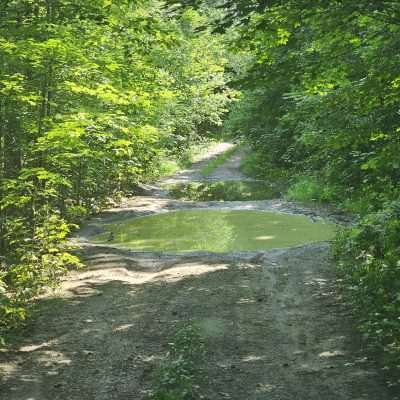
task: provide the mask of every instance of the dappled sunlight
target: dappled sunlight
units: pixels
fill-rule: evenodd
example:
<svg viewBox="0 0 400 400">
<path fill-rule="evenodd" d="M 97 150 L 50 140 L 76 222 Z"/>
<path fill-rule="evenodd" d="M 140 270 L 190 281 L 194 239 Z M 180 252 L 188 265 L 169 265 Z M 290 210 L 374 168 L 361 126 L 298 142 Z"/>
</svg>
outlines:
<svg viewBox="0 0 400 400">
<path fill-rule="evenodd" d="M 17 361 L 9 364 L 3 361 L 1 365 L 2 383 L 8 384 L 23 399 L 31 398 L 39 400 L 43 398 L 40 387 L 50 387 L 65 394 L 66 398 L 80 398 L 87 396 L 78 383 L 90 377 L 96 379 L 97 385 L 92 394 L 97 398 L 97 387 L 109 390 L 109 381 L 98 371 L 108 371 L 118 366 L 123 366 L 123 370 L 128 369 L 133 388 L 137 388 L 137 371 L 150 370 L 166 355 L 157 348 L 148 348 L 142 344 L 149 338 L 149 331 L 154 338 L 154 328 L 160 323 L 151 317 L 161 304 L 152 305 L 147 298 L 145 288 L 136 291 L 135 297 L 131 297 L 134 287 L 126 282 L 119 281 L 103 282 L 87 282 L 83 283 L 85 296 L 83 301 L 75 302 L 73 297 L 51 298 L 43 298 L 39 301 L 40 317 L 32 339 L 26 338 L 14 353 Z M 155 281 L 149 287 L 160 288 Z M 118 335 L 118 340 L 110 340 L 114 335 Z M 74 295 L 80 297 L 78 289 Z M 121 377 L 125 374 L 121 369 Z M 146 320 L 148 325 L 143 325 Z"/>
<path fill-rule="evenodd" d="M 236 301 L 236 304 L 251 304 L 256 303 L 255 299 L 249 298 L 241 298 Z"/>
<path fill-rule="evenodd" d="M 328 289 L 331 283 L 329 280 L 321 278 L 314 278 L 307 280 L 305 283 L 304 282 L 305 286 L 309 286 L 314 288 L 316 289 L 323 290 Z"/>
<path fill-rule="evenodd" d="M 194 262 L 175 266 L 165 271 L 155 274 L 154 278 L 156 279 L 168 281 L 177 281 L 189 276 L 196 276 L 206 274 L 206 273 L 228 269 L 229 264 L 203 264 Z"/>
<path fill-rule="evenodd" d="M 252 263 L 240 263 L 237 267 L 241 270 L 246 270 L 251 269 L 249 270 L 255 269 L 259 267 L 259 265 Z"/>
<path fill-rule="evenodd" d="M 345 354 L 343 351 L 339 350 L 334 350 L 330 351 L 325 351 L 319 354 L 319 357 L 322 358 L 330 358 L 344 356 Z"/>
<path fill-rule="evenodd" d="M 2 377 L 6 377 L 16 375 L 19 371 L 19 369 L 18 364 L 10 362 L 2 362 L 0 365 L 0 373 Z"/>
<path fill-rule="evenodd" d="M 258 384 L 257 385 L 256 392 L 261 393 L 268 393 L 272 392 L 278 388 L 280 388 L 276 385 L 270 384 L 266 384 L 260 383 Z"/>
<path fill-rule="evenodd" d="M 37 362 L 41 363 L 42 364 L 46 367 L 52 367 L 58 365 L 68 366 L 68 365 L 72 364 L 72 359 L 68 358 L 65 358 L 64 353 L 53 350 L 48 350 L 41 352 L 39 356 L 36 358 Z"/>
<path fill-rule="evenodd" d="M 117 386 L 122 393 L 138 393 L 151 386 L 155 371 L 166 361 L 166 345 L 183 321 L 194 321 L 206 342 L 209 353 L 204 369 L 213 378 L 216 373 L 223 379 L 240 379 L 244 376 L 253 377 L 246 382 L 248 395 L 240 398 L 269 396 L 285 389 L 273 376 L 285 376 L 293 371 L 304 379 L 329 371 L 335 372 L 331 365 L 344 364 L 348 359 L 340 357 L 339 349 L 347 350 L 343 343 L 344 334 L 321 331 L 305 332 L 306 338 L 299 344 L 296 325 L 305 323 L 309 320 L 303 313 L 304 322 L 296 319 L 291 320 L 287 305 L 287 290 L 280 285 L 279 277 L 285 278 L 281 283 L 286 285 L 287 269 L 269 269 L 244 260 L 266 258 L 268 253 L 260 253 L 233 263 L 229 255 L 202 255 L 138 254 L 130 267 L 111 268 L 109 276 L 107 269 L 96 270 L 95 264 L 88 270 L 74 273 L 75 288 L 69 292 L 69 297 L 43 300 L 46 325 L 39 323 L 41 339 L 23 343 L 31 363 L 6 374 L 5 383 L 28 388 L 47 386 L 54 387 L 72 398 L 79 398 L 82 379 L 93 379 L 97 383 L 90 388 L 94 398 L 105 389 L 108 396 Z M 298 286 L 293 287 L 293 294 L 308 305 L 315 286 L 305 286 L 299 274 Z M 293 249 L 281 253 L 283 258 L 272 258 L 276 263 L 289 262 L 294 266 L 300 251 Z M 314 321 L 324 321 L 327 316 L 324 308 Z M 313 285 L 324 284 L 323 276 L 316 275 Z M 121 264 L 125 262 L 128 253 L 119 253 L 116 249 L 114 254 L 121 254 Z M 35 369 L 40 370 L 40 376 L 35 375 Z M 144 265 L 148 266 L 148 272 L 143 272 Z M 31 398 L 35 398 L 36 392 L 32 392 Z M 107 379 L 112 376 L 113 384 Z M 318 341 L 312 338 L 318 334 Z M 271 280 L 271 274 L 277 277 Z"/>
<path fill-rule="evenodd" d="M 59 369 L 71 366 L 73 362 L 72 358 L 64 351 L 60 349 L 60 341 L 57 339 L 53 339 L 36 344 L 32 343 L 21 346 L 18 351 L 24 353 L 24 357 L 31 356 L 35 358 L 35 364 L 43 368 L 48 368 L 47 375 L 50 376 L 57 376 Z M 34 371 L 30 371 L 33 373 L 27 374 L 21 374 L 19 378 L 21 382 L 29 382 L 33 383 L 38 381 Z M 10 377 L 18 373 L 18 368 L 14 366 L 11 368 L 6 368 L 3 372 L 3 377 Z"/>
<path fill-rule="evenodd" d="M 149 266 L 149 272 L 143 272 L 139 266 L 139 271 L 131 270 L 121 267 L 117 267 L 106 269 L 79 271 L 81 272 L 73 274 L 73 279 L 66 280 L 62 285 L 61 289 L 57 293 L 71 299 L 83 298 L 101 294 L 97 288 L 97 284 L 113 281 L 134 285 L 142 285 L 152 281 L 169 282 L 175 282 L 190 277 L 194 277 L 217 271 L 227 270 L 230 267 L 228 263 L 205 262 L 199 261 L 197 262 L 176 262 L 160 271 L 157 266 Z M 115 264 L 119 264 L 116 259 Z"/>
<path fill-rule="evenodd" d="M 159 355 L 149 355 L 151 356 L 143 357 L 142 356 L 142 361 L 146 363 L 152 363 L 156 361 L 159 361 L 163 359 L 163 357 Z"/>
<path fill-rule="evenodd" d="M 250 362 L 254 362 L 261 361 L 265 359 L 265 356 L 248 355 L 243 358 L 242 357 L 242 362 L 248 363 Z"/>
<path fill-rule="evenodd" d="M 49 347 L 51 344 L 51 342 L 43 342 L 45 343 L 37 344 L 24 345 L 19 348 L 20 353 L 21 352 L 32 352 L 41 349 Z"/>
<path fill-rule="evenodd" d="M 119 332 L 126 331 L 133 327 L 135 325 L 131 324 L 123 324 L 118 326 L 113 329 L 113 332 Z"/>
</svg>

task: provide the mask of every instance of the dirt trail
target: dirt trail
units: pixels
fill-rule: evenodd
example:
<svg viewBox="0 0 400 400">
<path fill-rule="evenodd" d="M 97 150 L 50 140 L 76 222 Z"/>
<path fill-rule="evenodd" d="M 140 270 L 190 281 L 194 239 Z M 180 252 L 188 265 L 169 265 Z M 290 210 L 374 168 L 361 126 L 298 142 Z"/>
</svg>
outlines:
<svg viewBox="0 0 400 400">
<path fill-rule="evenodd" d="M 296 213 L 315 214 L 316 210 L 309 210 L 280 200 L 259 202 L 219 202 L 197 203 L 177 201 L 153 196 L 126 200 L 121 208 L 111 209 L 89 223 L 81 232 L 82 255 L 88 266 L 84 271 L 71 273 L 56 296 L 51 296 L 41 301 L 37 317 L 21 339 L 13 348 L 0 353 L 0 370 L 1 376 L 0 399 L 15 400 L 135 400 L 148 399 L 152 388 L 153 374 L 166 352 L 169 341 L 183 321 L 194 321 L 199 325 L 206 340 L 207 362 L 199 382 L 202 399 L 265 400 L 396 400 L 396 395 L 387 389 L 381 371 L 366 357 L 349 311 L 337 292 L 333 265 L 329 257 L 329 245 L 324 243 L 267 252 L 219 254 L 196 253 L 190 254 L 140 253 L 91 244 L 86 238 L 108 220 L 184 208 L 212 208 L 265 209 Z M 219 178 L 216 170 L 213 179 Z"/>
<path fill-rule="evenodd" d="M 189 183 L 195 181 L 200 181 L 204 179 L 204 178 L 200 172 L 203 167 L 212 159 L 235 146 L 231 143 L 221 142 L 223 143 L 218 143 L 211 148 L 206 155 L 204 155 L 198 160 L 188 169 L 180 171 L 174 175 L 170 177 L 164 178 L 160 183 L 164 184 Z"/>
<path fill-rule="evenodd" d="M 239 170 L 243 156 L 247 150 L 243 148 L 239 148 L 225 163 L 213 171 L 207 178 L 208 180 L 225 181 L 243 181 L 252 180 L 252 179 L 243 174 Z"/>
</svg>

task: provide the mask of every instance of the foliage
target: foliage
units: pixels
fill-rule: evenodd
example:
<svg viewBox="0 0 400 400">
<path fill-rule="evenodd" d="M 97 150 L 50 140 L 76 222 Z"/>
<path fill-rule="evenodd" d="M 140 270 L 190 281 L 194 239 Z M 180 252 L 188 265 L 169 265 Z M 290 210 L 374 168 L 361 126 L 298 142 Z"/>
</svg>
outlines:
<svg viewBox="0 0 400 400">
<path fill-rule="evenodd" d="M 219 181 L 217 182 L 210 181 L 206 182 L 194 182 L 187 184 L 178 184 L 165 187 L 169 192 L 170 196 L 177 199 L 182 199 L 194 201 L 235 201 L 258 200 L 277 199 L 280 195 L 281 189 L 278 184 L 261 181 Z"/>
<path fill-rule="evenodd" d="M 384 349 L 386 356 L 386 361 L 400 365 L 398 357 L 400 353 L 400 238 L 400 204 L 398 201 L 386 204 L 382 211 L 365 216 L 357 226 L 343 230 L 335 240 L 334 251 L 339 265 L 339 269 L 350 295 L 350 299 L 361 318 L 361 324 L 363 332 L 370 340 L 378 343 Z"/>
<path fill-rule="evenodd" d="M 398 122 L 399 97 L 397 87 L 398 72 L 396 66 L 398 39 L 398 8 L 391 2 L 369 3 L 364 7 L 347 1 L 317 2 L 306 8 L 306 1 L 290 1 L 277 5 L 270 5 L 264 13 L 253 13 L 247 26 L 239 28 L 241 40 L 234 44 L 246 55 L 238 83 L 243 90 L 241 98 L 232 110 L 228 125 L 228 129 L 250 141 L 252 147 L 263 153 L 265 161 L 296 174 L 316 176 L 323 185 L 332 187 L 338 197 L 344 199 L 362 196 L 368 194 L 372 205 L 378 208 L 384 198 L 396 198 L 398 191 L 396 183 L 399 178 L 397 154 L 399 150 Z"/>
<path fill-rule="evenodd" d="M 188 324 L 179 329 L 176 333 L 171 343 L 169 343 L 169 350 L 166 358 L 155 374 L 154 392 L 151 398 L 155 400 L 193 400 L 199 398 L 194 382 L 195 376 L 198 380 L 199 374 L 199 367 L 205 356 L 205 345 L 199 329 L 195 324 Z"/>
<path fill-rule="evenodd" d="M 338 237 L 337 255 L 341 261 L 344 280 L 351 285 L 354 301 L 363 319 L 363 329 L 387 350 L 389 346 L 400 357 L 397 332 L 400 307 L 397 297 L 400 274 L 397 264 L 399 259 L 397 239 L 395 235 L 400 219 L 393 207 L 399 200 L 400 107 L 399 80 L 400 9 L 398 2 L 334 0 L 329 2 L 300 0 L 238 1 L 246 19 L 230 26 L 231 47 L 236 53 L 233 68 L 236 74 L 235 86 L 242 91 L 240 98 L 233 106 L 226 124 L 226 130 L 247 141 L 256 152 L 260 164 L 255 170 L 280 169 L 291 177 L 291 186 L 287 195 L 290 199 L 340 202 L 345 209 L 360 214 L 363 218 L 359 226 L 344 233 Z"/>
<path fill-rule="evenodd" d="M 294 183 L 290 185 L 285 196 L 286 199 L 291 200 L 302 202 L 308 202 L 313 201 L 322 202 L 335 201 L 335 194 L 331 187 L 323 185 L 316 176 L 299 176 Z"/>
<path fill-rule="evenodd" d="M 247 152 L 243 158 L 241 162 L 240 169 L 245 175 L 256 178 L 267 178 L 268 172 L 265 168 L 265 164 L 262 157 L 262 154 L 255 152 Z"/>
<path fill-rule="evenodd" d="M 36 226 L 32 228 L 31 238 L 27 231 L 26 222 L 23 218 L 8 219 L 7 223 L 11 225 L 13 229 L 8 230 L 7 239 L 10 245 L 8 255 L 2 259 L 0 282 L 0 326 L 16 327 L 22 321 L 26 319 L 27 310 L 25 306 L 31 299 L 43 293 L 44 288 L 56 285 L 60 277 L 68 267 L 77 267 L 81 266 L 77 257 L 70 254 L 71 246 L 65 241 L 70 227 L 56 214 L 52 213 L 49 209 L 43 208 L 36 219 Z"/>
<path fill-rule="evenodd" d="M 52 285 L 63 270 L 78 263 L 66 247 L 66 237 L 71 228 L 85 217 L 125 194 L 133 193 L 137 184 L 158 176 L 165 158 L 181 159 L 191 145 L 218 131 L 228 102 L 235 95 L 226 85 L 226 52 L 221 35 L 212 34 L 209 29 L 199 31 L 198 27 L 207 23 L 208 14 L 189 9 L 176 16 L 162 1 L 84 0 L 14 0 L 3 3 L 0 12 L 0 183 L 1 329 L 14 324 L 25 317 L 25 306 L 46 287 Z"/>
<path fill-rule="evenodd" d="M 290 179 L 287 171 L 277 167 L 269 162 L 263 153 L 254 150 L 245 153 L 240 166 L 240 170 L 246 175 L 259 181 L 263 181 L 272 188 L 275 188 L 275 198 L 281 196 L 286 190 Z"/>
</svg>

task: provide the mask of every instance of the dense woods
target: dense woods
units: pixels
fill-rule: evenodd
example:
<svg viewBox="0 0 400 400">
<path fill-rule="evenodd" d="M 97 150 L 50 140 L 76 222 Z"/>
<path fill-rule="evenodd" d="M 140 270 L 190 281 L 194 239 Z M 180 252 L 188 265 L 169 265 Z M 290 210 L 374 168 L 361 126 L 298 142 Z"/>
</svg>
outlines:
<svg viewBox="0 0 400 400">
<path fill-rule="evenodd" d="M 100 209 L 122 194 L 133 194 L 137 184 L 160 176 L 165 158 L 182 158 L 190 146 L 219 129 L 230 102 L 231 111 L 225 121 L 225 131 L 246 141 L 253 150 L 248 162 L 255 176 L 267 179 L 284 177 L 290 183 L 286 196 L 291 200 L 327 202 L 355 215 L 357 223 L 339 233 L 333 247 L 342 280 L 360 318 L 364 334 L 385 349 L 387 355 L 397 357 L 400 352 L 400 208 L 399 194 L 400 162 L 400 74 L 400 5 L 399 1 L 303 0 L 246 0 L 213 2 L 189 1 L 178 2 L 111 0 L 15 0 L 1 3 L 0 16 L 0 263 L 0 320 L 3 326 L 12 326 L 25 317 L 25 304 L 46 287 L 55 283 L 60 272 L 80 263 L 69 251 L 66 240 L 70 230 L 86 216 Z"/>
<path fill-rule="evenodd" d="M 359 221 L 355 227 L 345 230 L 338 235 L 334 248 L 341 276 L 349 291 L 350 299 L 359 313 L 363 331 L 368 338 L 378 341 L 390 358 L 394 353 L 397 364 L 400 345 L 400 206 L 399 198 L 400 112 L 399 78 L 400 46 L 400 3 L 396 1 L 364 1 L 337 0 L 333 1 L 275 1 L 259 2 L 259 10 L 250 12 L 238 3 L 239 10 L 247 16 L 247 20 L 238 30 L 238 38 L 233 46 L 243 55 L 244 65 L 237 83 L 243 92 L 227 123 L 230 130 L 249 141 L 255 151 L 250 162 L 254 173 L 267 178 L 284 176 L 290 183 L 286 197 L 293 200 L 328 202 L 354 214 Z"/>
<path fill-rule="evenodd" d="M 0 16 L 0 250 L 1 257 L 0 294 L 0 321 L 3 326 L 12 326 L 25 318 L 25 303 L 57 281 L 57 277 L 67 268 L 80 265 L 78 259 L 70 254 L 65 240 L 71 229 L 87 215 L 100 209 L 123 194 L 133 193 L 136 185 L 158 175 L 166 158 L 183 158 L 189 147 L 221 125 L 221 118 L 233 93 L 227 88 L 224 73 L 226 58 L 221 36 L 213 34 L 208 30 L 196 31 L 207 22 L 207 9 L 200 13 L 192 9 L 176 14 L 159 1 L 120 1 L 16 0 L 1 3 Z"/>
</svg>

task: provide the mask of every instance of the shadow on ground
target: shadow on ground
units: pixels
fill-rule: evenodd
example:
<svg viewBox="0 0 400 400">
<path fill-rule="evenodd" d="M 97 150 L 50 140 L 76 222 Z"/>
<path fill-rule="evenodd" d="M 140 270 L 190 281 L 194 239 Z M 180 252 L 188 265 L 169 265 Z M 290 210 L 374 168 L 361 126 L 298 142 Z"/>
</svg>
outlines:
<svg viewBox="0 0 400 400">
<path fill-rule="evenodd" d="M 231 256 L 139 254 L 135 256 L 117 250 L 88 248 L 84 255 L 89 268 L 72 276 L 66 283 L 60 296 L 40 301 L 38 318 L 26 330 L 25 339 L 6 352 L 0 353 L 2 377 L 0 398 L 11 400 L 146 399 L 152 391 L 153 373 L 166 353 L 169 342 L 182 322 L 193 321 L 199 325 L 206 341 L 207 361 L 202 375 L 198 377 L 199 392 L 207 399 L 284 399 L 312 400 L 395 399 L 386 390 L 375 368 L 361 354 L 359 338 L 354 335 L 354 325 L 336 292 L 334 278 L 329 271 L 327 247 L 314 245 L 279 252 L 261 253 L 233 263 Z"/>
</svg>

